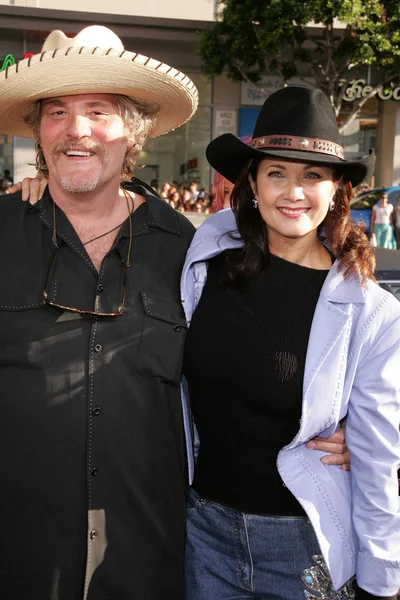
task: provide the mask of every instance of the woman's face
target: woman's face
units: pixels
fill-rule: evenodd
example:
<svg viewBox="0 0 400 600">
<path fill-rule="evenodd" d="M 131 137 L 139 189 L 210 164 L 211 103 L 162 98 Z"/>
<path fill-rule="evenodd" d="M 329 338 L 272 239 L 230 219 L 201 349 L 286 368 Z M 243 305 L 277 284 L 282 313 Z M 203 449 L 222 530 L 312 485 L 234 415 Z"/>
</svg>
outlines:
<svg viewBox="0 0 400 600">
<path fill-rule="evenodd" d="M 290 161 L 279 158 L 267 158 L 260 163 L 255 181 L 250 178 L 250 182 L 255 197 L 258 201 L 258 209 L 267 226 L 270 240 L 272 241 L 271 236 L 275 236 L 293 239 L 311 235 L 316 237 L 318 227 L 324 219 L 329 209 L 330 201 L 333 197 L 338 186 L 338 182 L 334 178 L 334 174 L 332 168 Z"/>
<path fill-rule="evenodd" d="M 380 196 L 380 204 L 383 206 L 387 206 L 388 202 L 388 195 L 385 193 Z"/>
</svg>

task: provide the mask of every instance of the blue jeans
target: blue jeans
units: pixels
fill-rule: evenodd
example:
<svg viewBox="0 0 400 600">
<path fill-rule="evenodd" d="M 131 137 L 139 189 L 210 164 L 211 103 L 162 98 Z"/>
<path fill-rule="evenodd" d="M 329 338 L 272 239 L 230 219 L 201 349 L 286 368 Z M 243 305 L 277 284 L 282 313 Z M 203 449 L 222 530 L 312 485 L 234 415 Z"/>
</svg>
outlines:
<svg viewBox="0 0 400 600">
<path fill-rule="evenodd" d="M 200 497 L 193 489 L 189 493 L 187 516 L 187 538 L 185 562 L 186 576 L 185 600 L 302 600 L 313 597 L 313 588 L 306 585 L 307 580 L 311 583 L 313 573 L 305 570 L 315 566 L 320 576 L 329 578 L 322 562 L 319 568 L 313 560 L 313 555 L 320 555 L 319 545 L 309 520 L 305 517 L 282 517 L 253 515 L 230 509 Z M 350 586 L 342 594 L 321 597 L 342 599 L 354 597 Z M 307 589 L 309 596 L 304 593 Z"/>
</svg>

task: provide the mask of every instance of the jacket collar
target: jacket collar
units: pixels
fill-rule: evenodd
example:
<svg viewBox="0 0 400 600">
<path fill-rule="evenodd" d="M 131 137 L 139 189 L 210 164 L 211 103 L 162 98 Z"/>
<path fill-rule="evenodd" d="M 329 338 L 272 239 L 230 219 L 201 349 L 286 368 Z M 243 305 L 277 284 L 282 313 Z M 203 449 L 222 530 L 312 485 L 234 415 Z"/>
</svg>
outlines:
<svg viewBox="0 0 400 600">
<path fill-rule="evenodd" d="M 345 279 L 344 274 L 344 270 L 341 266 L 340 261 L 336 260 L 331 269 L 327 277 L 321 290 L 321 296 L 330 302 L 340 304 L 346 304 L 350 303 L 359 304 L 364 304 L 366 301 L 365 287 L 363 287 L 360 275 L 351 275 L 349 278 Z"/>
<path fill-rule="evenodd" d="M 187 254 L 185 270 L 195 263 L 208 260 L 226 250 L 243 246 L 237 229 L 234 215 L 231 209 L 225 209 L 210 216 L 200 227 L 197 231 Z M 343 304 L 356 303 L 362 304 L 366 302 L 365 290 L 362 286 L 360 276 L 352 276 L 345 280 L 340 261 L 336 260 L 328 274 L 321 291 L 321 296 L 331 303 Z"/>
<path fill-rule="evenodd" d="M 204 222 L 197 230 L 188 251 L 185 264 L 189 267 L 193 263 L 207 260 L 229 249 L 242 247 L 243 245 L 238 232 L 234 215 L 231 209 L 224 209 L 210 216 Z"/>
</svg>

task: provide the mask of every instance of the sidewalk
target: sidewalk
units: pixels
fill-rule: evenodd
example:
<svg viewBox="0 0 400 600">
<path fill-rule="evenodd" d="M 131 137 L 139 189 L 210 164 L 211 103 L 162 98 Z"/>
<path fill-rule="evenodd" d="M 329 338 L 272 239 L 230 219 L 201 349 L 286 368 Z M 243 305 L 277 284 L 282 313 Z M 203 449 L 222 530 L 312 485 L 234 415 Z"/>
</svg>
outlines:
<svg viewBox="0 0 400 600">
<path fill-rule="evenodd" d="M 184 215 L 186 217 L 191 221 L 196 228 L 198 228 L 206 219 L 209 215 L 206 215 L 201 213 L 197 213 L 185 212 Z"/>
</svg>

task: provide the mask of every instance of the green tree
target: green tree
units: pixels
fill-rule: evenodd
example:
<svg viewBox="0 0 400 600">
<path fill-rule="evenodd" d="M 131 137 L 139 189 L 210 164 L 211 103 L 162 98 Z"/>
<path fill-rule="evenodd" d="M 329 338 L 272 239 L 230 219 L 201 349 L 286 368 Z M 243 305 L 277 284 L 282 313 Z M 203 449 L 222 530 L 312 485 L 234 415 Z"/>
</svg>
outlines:
<svg viewBox="0 0 400 600">
<path fill-rule="evenodd" d="M 327 94 L 338 116 L 341 110 L 344 94 L 349 83 L 361 77 L 368 66 L 372 68 L 377 82 L 363 98 L 355 99 L 352 105 L 353 109 L 342 125 L 342 131 L 354 119 L 365 102 L 376 93 L 386 89 L 400 79 L 400 0 L 218 0 L 218 17 L 213 25 L 202 31 L 199 46 L 204 72 L 210 76 L 219 75 L 225 70 L 232 81 L 244 80 L 255 86 L 265 74 L 277 74 L 285 81 L 305 70 L 306 64 L 307 75 L 315 80 L 317 86 Z"/>
</svg>

